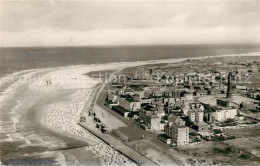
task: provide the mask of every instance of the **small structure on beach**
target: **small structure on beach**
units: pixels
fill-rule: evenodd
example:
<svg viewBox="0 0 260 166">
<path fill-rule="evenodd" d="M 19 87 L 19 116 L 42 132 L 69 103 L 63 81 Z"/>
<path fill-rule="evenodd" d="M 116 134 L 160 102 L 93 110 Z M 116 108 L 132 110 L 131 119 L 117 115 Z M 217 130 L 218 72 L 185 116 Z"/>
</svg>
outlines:
<svg viewBox="0 0 260 166">
<path fill-rule="evenodd" d="M 85 116 L 81 116 L 80 118 L 80 122 L 85 122 L 86 121 L 86 117 Z"/>
</svg>

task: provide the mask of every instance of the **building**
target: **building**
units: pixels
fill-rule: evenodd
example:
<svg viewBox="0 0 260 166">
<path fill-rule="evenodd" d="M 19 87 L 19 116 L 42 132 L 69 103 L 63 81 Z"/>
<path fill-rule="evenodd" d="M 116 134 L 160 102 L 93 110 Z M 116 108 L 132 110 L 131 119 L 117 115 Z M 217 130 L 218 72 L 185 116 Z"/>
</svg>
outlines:
<svg viewBox="0 0 260 166">
<path fill-rule="evenodd" d="M 194 128 L 199 131 L 207 131 L 209 129 L 209 125 L 203 121 L 204 117 L 204 111 L 199 109 L 190 109 L 188 112 L 189 120 L 193 122 L 194 122 Z"/>
<path fill-rule="evenodd" d="M 150 123 L 148 127 L 149 128 L 152 130 L 163 130 L 164 128 L 164 123 L 161 122 L 161 118 L 157 117 L 151 117 L 150 119 Z"/>
<path fill-rule="evenodd" d="M 147 126 L 148 129 L 153 130 L 163 130 L 164 128 L 164 123 L 161 122 L 161 117 L 158 115 L 161 115 L 159 111 L 149 111 L 142 109 L 139 112 L 139 120 L 140 118 L 143 122 L 145 126 Z"/>
<path fill-rule="evenodd" d="M 243 85 L 236 85 L 236 89 L 244 91 L 247 91 L 247 86 Z"/>
<path fill-rule="evenodd" d="M 228 119 L 234 119 L 236 117 L 237 113 L 237 109 L 229 108 L 221 109 L 223 108 L 217 108 L 216 112 L 215 113 L 215 120 L 218 121 L 226 121 Z"/>
<path fill-rule="evenodd" d="M 168 117 L 169 122 L 165 127 L 165 132 L 167 136 L 171 137 L 172 141 L 176 146 L 180 146 L 189 144 L 189 128 L 185 126 L 185 123 L 180 117 L 172 115 Z"/>
<path fill-rule="evenodd" d="M 187 92 L 183 94 L 184 96 L 184 100 L 193 100 L 193 93 L 189 93 Z"/>
<path fill-rule="evenodd" d="M 119 100 L 119 105 L 125 109 L 129 111 L 139 111 L 137 110 L 141 109 L 141 103 L 140 101 L 136 101 L 130 96 L 126 96 L 125 98 L 121 97 L 117 100 Z"/>
<path fill-rule="evenodd" d="M 167 107 L 166 108 L 166 109 L 168 113 L 169 114 L 173 114 L 179 116 L 183 115 L 183 113 L 181 107 L 177 106 L 169 106 Z"/>
<path fill-rule="evenodd" d="M 135 93 L 133 89 L 128 88 L 123 91 L 123 95 L 134 95 Z"/>
<path fill-rule="evenodd" d="M 179 90 L 175 90 L 171 92 L 173 93 L 170 95 L 174 98 L 180 98 L 181 96 L 181 91 Z"/>
<path fill-rule="evenodd" d="M 213 89 L 212 87 L 209 91 L 209 94 L 214 95 L 218 94 L 219 92 L 219 88 L 218 90 L 215 86 Z"/>
<path fill-rule="evenodd" d="M 204 112 L 199 110 L 195 112 L 195 121 L 198 122 L 203 122 L 204 114 Z"/>
<path fill-rule="evenodd" d="M 113 106 L 112 109 L 113 110 L 120 115 L 124 117 L 127 117 L 129 113 L 130 112 L 125 109 L 119 106 Z"/>
<path fill-rule="evenodd" d="M 214 122 L 215 120 L 215 110 L 214 112 L 210 110 L 206 110 L 204 113 L 204 116 L 206 120 L 206 122 Z"/>
<path fill-rule="evenodd" d="M 140 95 L 136 94 L 132 95 L 133 100 L 136 101 L 140 101 L 141 99 Z"/>
<path fill-rule="evenodd" d="M 120 115 L 124 117 L 127 117 L 129 113 L 129 111 L 119 106 L 113 106 L 112 109 L 113 110 L 119 114 Z"/>
<path fill-rule="evenodd" d="M 230 107 L 230 101 L 228 99 L 222 98 L 218 98 L 217 101 L 217 105 L 223 107 Z"/>
<path fill-rule="evenodd" d="M 158 134 L 157 138 L 163 142 L 167 144 L 171 144 L 171 137 L 170 137 L 165 134 Z"/>
<path fill-rule="evenodd" d="M 190 108 L 188 103 L 185 103 L 183 104 L 181 109 L 182 109 L 184 115 L 187 116 L 188 116 L 188 114 L 189 108 Z"/>
<path fill-rule="evenodd" d="M 206 95 L 206 91 L 202 89 L 197 89 L 194 91 L 194 95 L 197 96 L 202 97 L 200 96 L 205 96 Z"/>
<path fill-rule="evenodd" d="M 119 102 L 114 102 L 110 100 L 108 100 L 107 103 L 108 107 L 111 108 L 114 106 L 119 106 Z"/>
<path fill-rule="evenodd" d="M 163 99 L 161 98 L 152 98 L 151 100 L 151 104 L 154 105 L 162 105 L 163 103 Z"/>
<path fill-rule="evenodd" d="M 151 104 L 152 100 L 151 98 L 142 98 L 141 100 L 141 104 L 146 103 L 147 104 Z"/>
<path fill-rule="evenodd" d="M 256 101 L 244 101 L 240 104 L 241 108 L 251 110 L 256 110 L 257 108 L 260 104 L 260 102 Z"/>
<path fill-rule="evenodd" d="M 199 122 L 203 121 L 204 114 L 203 110 L 197 109 L 189 109 L 188 114 L 189 120 L 193 122 Z"/>
<path fill-rule="evenodd" d="M 209 129 L 209 125 L 203 121 L 199 121 L 197 122 L 196 122 L 194 126 L 195 130 L 200 131 L 198 132 L 203 131 L 208 131 Z"/>
<path fill-rule="evenodd" d="M 188 112 L 188 116 L 190 121 L 195 122 L 196 115 L 196 111 L 194 109 L 190 109 Z"/>
<path fill-rule="evenodd" d="M 174 104 L 175 104 L 176 100 L 175 102 L 176 99 L 171 97 L 166 97 L 168 98 L 162 98 L 164 99 L 163 102 L 164 104 L 170 106 Z"/>
<path fill-rule="evenodd" d="M 110 101 L 115 102 L 117 100 L 118 96 L 117 95 L 112 93 L 108 93 L 108 100 L 112 100 Z"/>
</svg>

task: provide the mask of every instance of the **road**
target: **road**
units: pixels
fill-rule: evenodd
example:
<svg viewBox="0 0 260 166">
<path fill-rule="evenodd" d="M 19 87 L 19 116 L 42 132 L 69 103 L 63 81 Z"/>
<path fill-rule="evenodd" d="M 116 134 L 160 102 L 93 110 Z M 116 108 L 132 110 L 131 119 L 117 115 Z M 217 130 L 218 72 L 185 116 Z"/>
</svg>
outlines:
<svg viewBox="0 0 260 166">
<path fill-rule="evenodd" d="M 115 138 L 107 134 L 104 134 L 100 132 L 94 131 L 92 129 L 88 128 L 88 126 L 83 123 L 77 123 L 81 126 L 96 136 L 101 139 L 105 142 L 112 147 L 116 149 L 124 155 L 126 156 L 135 162 L 140 165 L 148 165 L 146 166 L 159 165 L 145 156 L 137 152 L 131 148 L 127 146 L 126 145 Z"/>
</svg>

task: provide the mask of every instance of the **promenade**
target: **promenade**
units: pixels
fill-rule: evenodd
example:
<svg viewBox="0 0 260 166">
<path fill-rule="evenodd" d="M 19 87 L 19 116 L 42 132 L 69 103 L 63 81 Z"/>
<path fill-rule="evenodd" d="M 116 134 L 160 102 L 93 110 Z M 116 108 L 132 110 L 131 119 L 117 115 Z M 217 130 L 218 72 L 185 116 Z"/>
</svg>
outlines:
<svg viewBox="0 0 260 166">
<path fill-rule="evenodd" d="M 101 139 L 105 142 L 112 147 L 113 147 L 124 155 L 132 160 L 139 165 L 150 165 L 148 166 L 159 165 L 145 156 L 139 153 L 126 145 L 115 138 L 107 134 L 104 134 L 99 131 L 100 130 L 94 131 L 94 130 L 89 128 L 86 124 L 82 123 L 79 122 L 78 124 L 93 134 L 97 137 Z"/>
</svg>

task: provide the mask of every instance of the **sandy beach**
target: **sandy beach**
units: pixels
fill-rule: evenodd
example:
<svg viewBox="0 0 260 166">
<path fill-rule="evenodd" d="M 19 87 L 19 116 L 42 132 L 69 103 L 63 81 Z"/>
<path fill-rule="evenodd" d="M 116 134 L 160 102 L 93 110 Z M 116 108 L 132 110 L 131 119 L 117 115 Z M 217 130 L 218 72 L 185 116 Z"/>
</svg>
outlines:
<svg viewBox="0 0 260 166">
<path fill-rule="evenodd" d="M 49 164 L 58 163 L 62 165 L 71 164 L 83 163 L 87 165 L 116 165 L 136 165 L 130 159 L 118 152 L 118 151 L 77 124 L 82 113 L 86 113 L 91 108 L 91 104 L 95 101 L 95 96 L 101 91 L 104 84 L 100 78 L 93 78 L 85 73 L 110 70 L 117 71 L 125 68 L 154 63 L 170 63 L 183 61 L 184 59 L 176 59 L 155 61 L 118 63 L 71 66 L 65 67 L 41 69 L 35 69 L 18 72 L 1 78 L 1 95 L 0 99 L 1 111 L 0 123 L 1 141 L 0 140 L 2 162 L 10 164 L 34 162 L 38 164 Z M 110 123 L 115 117 L 111 116 L 99 107 L 94 105 L 93 109 L 97 112 L 97 115 L 107 127 L 111 129 L 124 126 L 124 124 L 118 119 Z M 90 127 L 95 127 L 95 123 L 91 121 L 87 121 Z M 241 56 L 259 55 L 259 53 L 249 53 Z M 33 77 L 38 76 L 38 79 L 29 79 Z M 21 80 L 20 77 L 29 78 Z M 207 58 L 208 57 L 201 57 L 196 59 Z M 230 56 L 237 56 L 239 55 L 227 55 Z"/>
<path fill-rule="evenodd" d="M 85 67 L 78 67 L 67 67 L 61 70 L 58 68 L 54 70 L 50 69 L 34 70 L 20 72 L 4 77 L 1 82 L 1 88 L 5 89 L 2 91 L 1 102 L 1 157 L 4 163 L 12 164 L 19 163 L 27 163 L 46 164 L 58 163 L 63 165 L 81 162 L 87 165 L 105 165 L 109 164 L 116 165 L 131 165 L 132 162 L 127 158 L 108 145 L 77 125 L 77 121 L 79 120 L 79 116 L 83 109 L 87 109 L 90 105 L 94 98 L 93 92 L 99 81 L 94 79 L 91 83 L 86 83 L 87 78 L 81 78 L 80 74 L 87 73 L 95 66 Z M 77 75 L 66 78 L 68 80 L 64 82 L 55 81 L 52 76 L 67 76 L 73 73 L 77 73 Z M 77 159 L 77 151 L 84 151 L 84 155 Z M 29 80 L 31 75 L 38 75 L 40 79 Z M 75 83 L 71 83 L 75 77 L 82 80 Z M 119 66 L 106 65 L 113 69 L 117 69 Z M 52 85 L 47 85 L 46 80 L 54 82 Z M 13 82 L 13 78 L 15 74 L 17 81 Z M 29 78 L 21 81 L 21 77 Z M 100 70 L 104 69 L 100 64 Z M 12 107 L 12 112 L 8 111 Z M 16 100 L 17 104 L 12 103 Z M 18 145 L 18 151 L 16 148 Z M 72 148 L 75 150 L 70 150 Z"/>
</svg>

